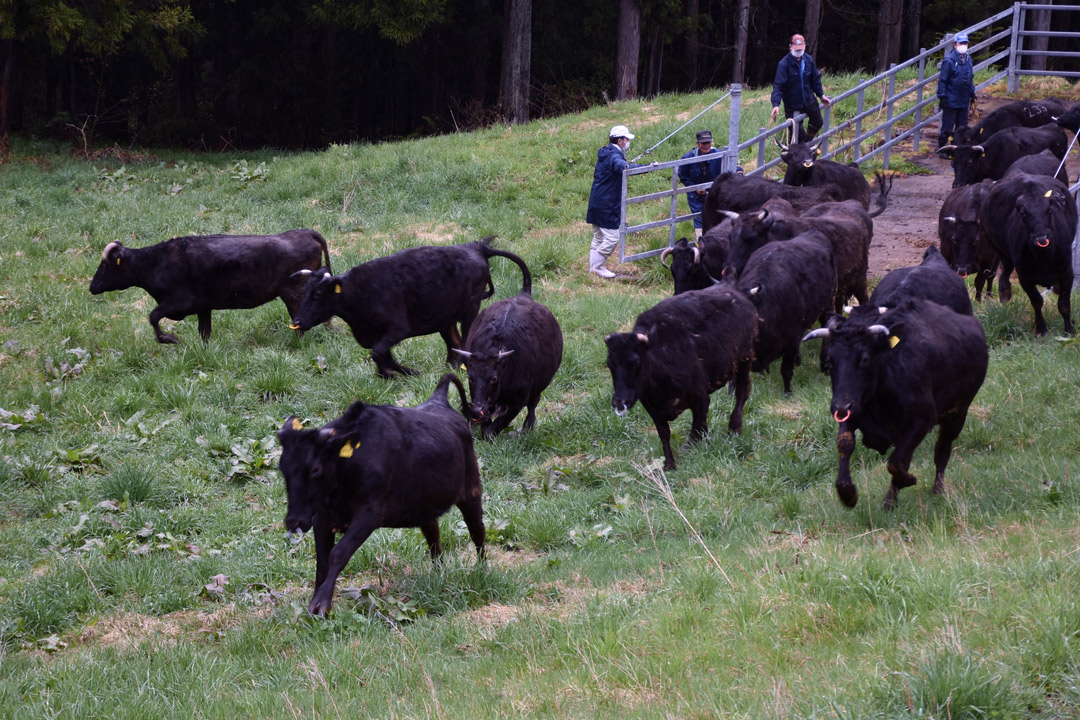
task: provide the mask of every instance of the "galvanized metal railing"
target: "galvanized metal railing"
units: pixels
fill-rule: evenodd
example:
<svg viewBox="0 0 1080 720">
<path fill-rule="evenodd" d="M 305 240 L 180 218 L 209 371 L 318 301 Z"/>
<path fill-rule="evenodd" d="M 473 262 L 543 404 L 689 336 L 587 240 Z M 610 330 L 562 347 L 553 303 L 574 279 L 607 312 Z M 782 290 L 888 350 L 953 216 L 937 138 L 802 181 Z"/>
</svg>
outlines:
<svg viewBox="0 0 1080 720">
<path fill-rule="evenodd" d="M 831 106 L 823 108 L 824 127 L 817 137 L 821 142 L 823 160 L 847 153 L 858 164 L 880 156 L 885 169 L 889 168 L 891 149 L 909 140 L 918 153 L 922 129 L 941 120 L 936 93 L 927 91 L 940 77 L 932 63 L 953 44 L 951 37 L 942 42 L 848 90 L 831 97 Z M 1080 32 L 1026 30 L 1027 13 L 1044 9 L 1055 13 L 1080 11 L 1080 7 L 1019 3 L 962 30 L 980 40 L 970 45 L 970 54 L 987 53 L 975 62 L 974 70 L 998 69 L 975 86 L 978 91 L 1005 79 L 1008 92 L 1016 92 L 1021 75 L 1080 77 L 1080 71 L 1038 71 L 1021 68 L 1021 57 L 1039 55 L 1080 59 L 1080 51 L 1038 52 L 1024 49 L 1024 39 L 1039 37 L 1080 38 Z M 632 234 L 668 226 L 668 247 L 675 243 L 677 224 L 694 220 L 698 213 L 680 213 L 679 197 L 711 186 L 711 182 L 680 188 L 677 169 L 685 165 L 708 161 L 707 157 L 693 157 L 624 170 L 618 260 L 631 261 L 659 255 L 664 247 L 631 254 L 626 253 L 626 238 Z M 748 175 L 761 174 L 783 162 L 779 156 L 769 160 L 766 151 L 780 133 L 788 134 L 790 126 L 786 123 L 770 128 L 760 127 L 755 137 L 739 142 L 742 85 L 731 84 L 727 145 L 721 148 L 723 172 L 734 171 L 741 152 L 756 147 L 757 165 Z M 668 171 L 671 177 L 670 189 L 633 196 L 628 193 L 630 177 Z M 666 217 L 630 225 L 627 217 L 628 208 L 665 199 L 669 201 Z M 832 117 L 837 104 L 855 99 L 856 113 L 834 127 Z M 897 77 L 916 67 L 916 80 L 897 90 Z M 1080 269 L 1080 242 L 1074 245 L 1075 265 Z M 1079 197 L 1080 181 L 1069 189 Z M 797 114 L 793 120 L 799 122 L 806 116 Z M 874 121 L 884 111 L 884 121 Z"/>
</svg>

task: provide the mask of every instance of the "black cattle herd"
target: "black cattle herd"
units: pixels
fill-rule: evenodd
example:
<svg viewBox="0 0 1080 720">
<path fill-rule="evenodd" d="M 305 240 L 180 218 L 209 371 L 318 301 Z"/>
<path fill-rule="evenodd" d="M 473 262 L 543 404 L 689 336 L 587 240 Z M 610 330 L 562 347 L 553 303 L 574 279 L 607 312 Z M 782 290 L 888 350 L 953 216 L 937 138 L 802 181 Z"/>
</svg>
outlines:
<svg viewBox="0 0 1080 720">
<path fill-rule="evenodd" d="M 1038 102 L 1015 101 L 989 114 L 977 127 L 959 129 L 951 146 L 956 181 L 939 214 L 940 249 L 930 246 L 921 265 L 891 271 L 868 297 L 867 272 L 874 217 L 886 210 L 891 181 L 878 173 L 875 194 L 858 168 L 818 159 L 821 144 L 780 145 L 788 170 L 782 183 L 724 172 L 714 179 L 702 213 L 704 234 L 696 243 L 681 239 L 659 257 L 673 277 L 675 294 L 638 316 L 632 329 L 605 337 L 615 413 L 623 415 L 639 400 L 658 430 L 666 469 L 676 468 L 668 424 L 689 408 L 692 418 L 688 442 L 706 439 L 710 395 L 728 385 L 735 399 L 727 430 L 739 433 L 752 371 L 764 372 L 778 358 L 785 391 L 789 393 L 802 342 L 821 339 L 820 365 L 832 381 L 831 411 L 838 427 L 838 497 L 851 507 L 858 497 L 848 469 L 858 430 L 864 445 L 883 454 L 893 448 L 886 467 L 892 480 L 883 505 L 894 508 L 899 490 L 916 482 L 908 470 L 913 452 L 936 425 L 934 493 L 943 492 L 945 468 L 970 406 L 986 375 L 989 351 L 962 278 L 973 274 L 977 301 L 990 292 L 997 269 L 1000 301 L 1010 300 L 1013 270 L 1034 309 L 1036 335 L 1048 333 L 1038 285 L 1055 290 L 1066 333 L 1073 333 L 1070 308 L 1077 213 L 1061 164 L 1070 131 L 1080 130 L 1080 104 L 1067 111 L 1058 100 Z M 342 415 L 319 428 L 306 428 L 290 416 L 278 433 L 289 507 L 284 523 L 291 534 L 314 530 L 317 565 L 312 614 L 330 610 L 336 577 L 371 532 L 380 527 L 419 527 L 434 558 L 441 552 L 438 517 L 456 504 L 481 557 L 484 549 L 480 478 L 470 424 L 491 440 L 526 409 L 522 432 L 533 428 L 538 401 L 561 365 L 562 329 L 548 308 L 532 299 L 530 270 L 518 255 L 491 247 L 492 238 L 455 246 L 410 248 L 333 275 L 326 240 L 312 230 L 291 230 L 277 235 L 177 237 L 140 250 L 110 242 L 89 287 L 93 294 L 141 286 L 158 302 L 148 318 L 160 343 L 176 343 L 158 322 L 196 314 L 201 337 L 210 338 L 212 310 L 254 307 L 280 297 L 299 332 L 339 316 L 348 324 L 358 344 L 369 349 L 381 377 L 416 373 L 394 361 L 390 348 L 405 339 L 439 332 L 446 345 L 448 365 L 465 365 L 471 401 L 457 375 L 445 374 L 430 398 L 414 409 L 354 402 Z M 523 276 L 521 293 L 480 310 L 481 302 L 495 293 L 488 263 L 493 256 L 516 262 Z M 447 401 L 451 383 L 461 398 L 460 414 Z"/>
</svg>

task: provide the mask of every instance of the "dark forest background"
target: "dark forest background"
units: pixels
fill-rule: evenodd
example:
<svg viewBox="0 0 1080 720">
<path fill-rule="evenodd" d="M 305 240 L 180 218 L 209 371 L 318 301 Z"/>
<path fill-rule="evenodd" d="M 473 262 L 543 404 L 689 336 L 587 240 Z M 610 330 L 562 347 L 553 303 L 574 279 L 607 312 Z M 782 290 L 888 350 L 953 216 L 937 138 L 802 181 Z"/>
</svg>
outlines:
<svg viewBox="0 0 1080 720">
<path fill-rule="evenodd" d="M 609 100 L 722 87 L 734 81 L 767 86 L 793 32 L 803 32 L 820 67 L 828 73 L 882 69 L 937 43 L 948 34 L 1012 5 L 1008 0 L 601 0 L 69 0 L 0 0 L 0 136 L 13 132 L 64 137 L 79 141 L 216 149 L 262 147 L 303 148 L 356 140 L 377 140 L 466 129 L 576 111 Z"/>
</svg>

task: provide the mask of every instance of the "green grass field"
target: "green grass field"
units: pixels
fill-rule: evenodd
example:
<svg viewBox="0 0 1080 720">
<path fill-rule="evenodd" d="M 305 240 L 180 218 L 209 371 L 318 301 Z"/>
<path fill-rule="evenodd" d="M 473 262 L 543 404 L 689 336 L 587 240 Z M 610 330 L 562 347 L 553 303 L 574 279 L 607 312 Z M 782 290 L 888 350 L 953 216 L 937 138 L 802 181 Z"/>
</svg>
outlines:
<svg viewBox="0 0 1080 720">
<path fill-rule="evenodd" d="M 990 370 L 951 458 L 945 496 L 932 496 L 932 436 L 918 450 L 911 470 L 921 479 L 888 515 L 879 509 L 889 479 L 882 457 L 859 446 L 852 464 L 861 502 L 849 511 L 835 497 L 836 450 L 828 382 L 811 359 L 796 370 L 793 396 L 784 396 L 778 374 L 754 378 L 741 437 L 725 435 L 730 397 L 714 394 L 710 442 L 684 450 L 688 415 L 672 426 L 679 469 L 664 475 L 658 438 L 640 405 L 622 419 L 613 414 L 603 338 L 670 293 L 670 278 L 655 261 L 617 268 L 633 278 L 609 283 L 586 275 L 589 228 L 583 221 L 595 153 L 613 123 L 626 123 L 647 148 L 718 97 L 720 92 L 615 104 L 578 115 L 473 133 L 304 153 L 189 154 L 171 150 L 107 151 L 88 161 L 48 142 L 17 137 L 0 167 L 0 713 L 11 718 L 862 718 L 1066 718 L 1080 714 L 1080 493 L 1070 471 L 1080 466 L 1080 356 L 1054 308 L 1047 309 L 1050 337 L 1033 337 L 1030 306 L 1020 293 L 1007 307 L 990 300 L 976 309 L 990 343 Z M 146 318 L 154 302 L 139 288 L 91 297 L 87 287 L 108 241 L 143 247 L 180 234 L 276 232 L 295 227 L 315 228 L 329 240 L 335 271 L 413 245 L 469 242 L 494 233 L 496 246 L 522 255 L 534 273 L 534 296 L 553 310 L 566 335 L 563 365 L 540 405 L 535 432 L 478 442 L 490 555 L 478 565 L 456 508 L 442 518 L 445 562 L 433 566 L 419 530 L 380 530 L 360 549 L 342 576 L 329 619 L 307 617 L 315 566 L 312 540 L 287 544 L 276 431 L 290 413 L 316 425 L 339 415 L 353 400 L 414 406 L 427 397 L 445 368 L 438 336 L 406 340 L 394 354 L 421 376 L 384 381 L 340 320 L 296 337 L 280 301 L 249 311 L 217 311 L 210 343 L 200 341 L 195 319 L 163 323 L 180 337 L 178 346 L 158 345 Z M 518 268 L 498 257 L 491 261 L 498 299 L 521 289 Z M 767 125 L 767 91 L 744 95 L 746 128 Z M 693 126 L 653 156 L 675 160 L 692 145 Z M 726 138 L 726 109 L 701 122 Z M 644 249 L 667 242 L 661 234 L 633 240 Z"/>
</svg>

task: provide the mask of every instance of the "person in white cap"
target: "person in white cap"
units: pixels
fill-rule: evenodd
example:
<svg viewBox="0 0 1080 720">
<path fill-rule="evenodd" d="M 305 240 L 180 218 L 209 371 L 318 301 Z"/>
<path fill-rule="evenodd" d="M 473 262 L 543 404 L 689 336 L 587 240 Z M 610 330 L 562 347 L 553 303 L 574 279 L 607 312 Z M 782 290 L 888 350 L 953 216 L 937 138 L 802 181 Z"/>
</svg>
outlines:
<svg viewBox="0 0 1080 720">
<path fill-rule="evenodd" d="M 977 100 L 973 80 L 973 65 L 968 52 L 968 37 L 966 33 L 959 33 L 954 38 L 953 49 L 946 54 L 941 66 L 937 88 L 937 95 L 942 116 L 938 141 L 939 153 L 946 157 L 949 152 L 939 150 L 948 144 L 949 138 L 955 128 L 967 125 L 969 104 Z"/>
<path fill-rule="evenodd" d="M 625 155 L 634 136 L 625 125 L 614 125 L 609 134 L 609 144 L 598 149 L 593 182 L 589 197 L 586 221 L 594 226 L 589 259 L 589 271 L 603 278 L 614 278 L 615 274 L 603 265 L 618 246 L 619 236 L 622 182 L 623 169 L 642 166 L 627 161 Z"/>
</svg>

